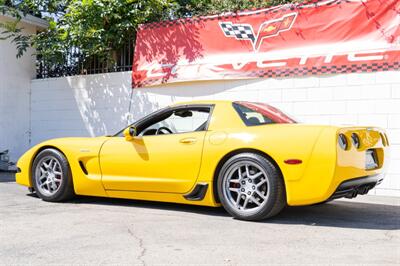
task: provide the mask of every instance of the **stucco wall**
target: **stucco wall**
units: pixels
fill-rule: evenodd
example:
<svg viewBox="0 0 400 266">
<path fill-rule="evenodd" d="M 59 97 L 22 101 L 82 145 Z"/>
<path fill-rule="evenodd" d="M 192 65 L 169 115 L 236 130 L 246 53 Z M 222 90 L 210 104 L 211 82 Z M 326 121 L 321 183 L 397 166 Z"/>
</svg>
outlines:
<svg viewBox="0 0 400 266">
<path fill-rule="evenodd" d="M 30 87 L 31 81 L 35 76 L 35 65 L 31 48 L 22 58 L 16 59 L 16 46 L 8 41 L 0 41 L 0 151 L 6 148 L 10 150 L 11 159 L 15 161 L 29 146 L 30 132 Z M 23 33 L 30 34 L 36 32 L 36 27 L 22 22 Z M 10 19 L 0 15 L 0 22 Z"/>
<path fill-rule="evenodd" d="M 167 85 L 144 89 L 135 89 L 131 95 L 129 72 L 39 80 L 32 80 L 32 145 L 48 138 L 68 136 L 94 136 L 116 132 L 126 125 L 129 120 L 137 119 L 157 109 L 173 102 L 197 99 L 224 99 L 258 101 L 268 102 L 295 116 L 300 120 L 307 123 L 376 125 L 387 129 L 392 146 L 392 160 L 388 176 L 374 193 L 382 195 L 400 195 L 400 71 L 300 78 L 292 79 L 264 79 L 229 81 L 183 83 Z M 131 104 L 131 115 L 128 111 Z"/>
</svg>

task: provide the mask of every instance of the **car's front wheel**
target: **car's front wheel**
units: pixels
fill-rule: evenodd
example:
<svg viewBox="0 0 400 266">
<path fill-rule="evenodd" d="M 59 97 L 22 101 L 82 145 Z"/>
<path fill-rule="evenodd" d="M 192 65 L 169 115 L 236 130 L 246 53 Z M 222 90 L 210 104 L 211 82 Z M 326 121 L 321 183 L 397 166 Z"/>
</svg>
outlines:
<svg viewBox="0 0 400 266">
<path fill-rule="evenodd" d="M 62 153 L 54 149 L 45 149 L 38 154 L 34 160 L 32 167 L 32 180 L 33 186 L 38 196 L 42 199 L 46 201 L 56 202 L 68 200 L 74 196 L 72 177 L 68 161 Z"/>
<path fill-rule="evenodd" d="M 283 180 L 279 170 L 273 163 L 266 158 L 258 154 L 252 153 L 242 153 L 234 156 L 227 160 L 219 172 L 217 187 L 220 200 L 226 211 L 236 218 L 246 220 L 262 220 L 273 216 L 280 212 L 286 204 L 286 198 Z"/>
</svg>

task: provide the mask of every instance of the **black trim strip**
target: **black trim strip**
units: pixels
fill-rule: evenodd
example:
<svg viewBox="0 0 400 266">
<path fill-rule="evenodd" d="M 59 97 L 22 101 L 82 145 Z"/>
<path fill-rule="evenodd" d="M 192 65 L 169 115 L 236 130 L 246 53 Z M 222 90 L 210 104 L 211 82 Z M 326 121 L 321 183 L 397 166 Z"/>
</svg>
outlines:
<svg viewBox="0 0 400 266">
<path fill-rule="evenodd" d="M 357 196 L 359 194 L 367 194 L 369 190 L 370 190 L 382 182 L 383 178 L 381 175 L 377 174 L 377 175 L 366 176 L 352 179 L 342 182 L 331 196 L 329 199 L 336 199 L 344 197 L 348 198 L 352 198 Z"/>
</svg>

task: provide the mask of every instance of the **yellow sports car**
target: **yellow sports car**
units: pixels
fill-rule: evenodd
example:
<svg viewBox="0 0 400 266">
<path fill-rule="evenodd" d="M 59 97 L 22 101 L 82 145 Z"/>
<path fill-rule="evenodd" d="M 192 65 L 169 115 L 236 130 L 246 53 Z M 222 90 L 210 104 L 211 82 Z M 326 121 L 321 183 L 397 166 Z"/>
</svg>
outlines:
<svg viewBox="0 0 400 266">
<path fill-rule="evenodd" d="M 113 136 L 89 138 L 63 138 L 46 141 L 30 149 L 18 161 L 19 172 L 16 177 L 18 183 L 28 187 L 44 200 L 54 202 L 67 200 L 76 195 L 83 195 L 172 202 L 210 206 L 222 206 L 234 217 L 246 220 L 260 220 L 276 215 L 287 205 L 293 206 L 319 203 L 342 197 L 350 198 L 366 193 L 382 181 L 387 166 L 389 142 L 384 130 L 374 127 L 343 127 L 300 124 L 276 108 L 263 103 L 220 101 L 198 101 L 173 105 L 146 116 Z"/>
</svg>

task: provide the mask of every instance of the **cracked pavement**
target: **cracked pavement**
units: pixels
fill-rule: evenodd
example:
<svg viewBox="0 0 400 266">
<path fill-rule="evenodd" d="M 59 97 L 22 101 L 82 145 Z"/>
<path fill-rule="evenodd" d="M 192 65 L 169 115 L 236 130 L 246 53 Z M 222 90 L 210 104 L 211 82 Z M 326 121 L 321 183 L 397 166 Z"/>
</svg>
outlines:
<svg viewBox="0 0 400 266">
<path fill-rule="evenodd" d="M 363 264 L 400 265 L 400 198 L 365 196 L 352 200 L 339 200 L 323 205 L 287 208 L 275 218 L 261 222 L 244 222 L 233 219 L 221 208 L 213 208 L 163 203 L 88 197 L 81 197 L 66 203 L 47 203 L 29 194 L 27 189 L 14 183 L 11 176 L 0 172 L 0 264 L 30 264 L 34 265 L 53 264 L 124 264 L 135 265 L 176 264 L 180 265 L 197 264 L 228 265 L 251 264 L 294 264 L 298 265 L 313 264 Z"/>
</svg>

